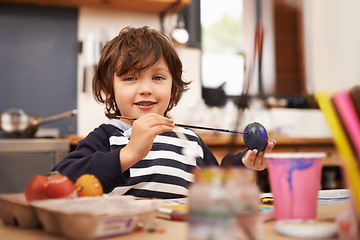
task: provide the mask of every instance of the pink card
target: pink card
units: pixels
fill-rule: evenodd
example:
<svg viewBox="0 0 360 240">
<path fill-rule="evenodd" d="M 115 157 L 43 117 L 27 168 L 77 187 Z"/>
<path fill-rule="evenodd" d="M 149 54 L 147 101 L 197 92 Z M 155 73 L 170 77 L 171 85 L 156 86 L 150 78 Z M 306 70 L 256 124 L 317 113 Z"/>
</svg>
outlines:
<svg viewBox="0 0 360 240">
<path fill-rule="evenodd" d="M 360 158 L 360 120 L 358 116 L 354 105 L 349 92 L 345 91 L 338 91 L 333 94 L 332 99 L 335 108 L 343 125 L 343 127 L 354 150 L 354 152 L 358 159 Z"/>
</svg>

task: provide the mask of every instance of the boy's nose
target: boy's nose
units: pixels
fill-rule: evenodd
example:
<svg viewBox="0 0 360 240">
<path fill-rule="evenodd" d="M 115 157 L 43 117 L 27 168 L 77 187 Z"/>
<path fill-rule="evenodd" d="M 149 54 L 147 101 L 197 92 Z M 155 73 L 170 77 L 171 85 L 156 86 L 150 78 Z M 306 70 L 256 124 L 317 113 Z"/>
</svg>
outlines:
<svg viewBox="0 0 360 240">
<path fill-rule="evenodd" d="M 153 85 L 152 87 L 151 82 L 147 81 L 143 81 L 140 87 L 139 91 L 141 95 L 148 95 L 153 93 Z"/>
</svg>

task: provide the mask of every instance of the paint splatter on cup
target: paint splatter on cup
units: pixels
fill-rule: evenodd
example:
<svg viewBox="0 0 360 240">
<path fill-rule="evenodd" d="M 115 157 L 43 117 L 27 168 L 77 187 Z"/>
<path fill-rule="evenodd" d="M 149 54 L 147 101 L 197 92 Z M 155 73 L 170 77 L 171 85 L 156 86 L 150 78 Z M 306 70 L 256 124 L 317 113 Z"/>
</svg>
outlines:
<svg viewBox="0 0 360 240">
<path fill-rule="evenodd" d="M 268 160 L 268 167 L 271 191 L 272 191 L 274 198 L 275 218 L 276 220 L 291 219 L 316 220 L 318 192 L 320 190 L 322 166 L 322 160 L 325 156 L 325 153 L 270 153 L 264 155 Z"/>
</svg>

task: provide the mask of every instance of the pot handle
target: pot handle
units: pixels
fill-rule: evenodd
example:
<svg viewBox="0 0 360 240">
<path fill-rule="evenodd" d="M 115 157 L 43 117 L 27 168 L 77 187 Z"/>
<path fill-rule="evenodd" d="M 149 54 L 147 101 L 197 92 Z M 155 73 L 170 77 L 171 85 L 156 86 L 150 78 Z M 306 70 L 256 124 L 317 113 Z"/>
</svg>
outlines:
<svg viewBox="0 0 360 240">
<path fill-rule="evenodd" d="M 63 119 L 71 117 L 77 114 L 78 112 L 78 110 L 76 109 L 62 113 L 49 117 L 42 119 L 41 119 L 34 123 L 34 125 L 38 125 L 52 122 Z"/>
</svg>

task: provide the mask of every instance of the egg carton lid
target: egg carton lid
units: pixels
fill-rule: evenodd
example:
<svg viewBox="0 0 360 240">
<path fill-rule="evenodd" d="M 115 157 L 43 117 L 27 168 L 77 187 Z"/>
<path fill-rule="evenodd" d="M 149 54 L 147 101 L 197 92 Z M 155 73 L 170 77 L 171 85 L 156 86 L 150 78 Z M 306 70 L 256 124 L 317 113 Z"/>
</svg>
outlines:
<svg viewBox="0 0 360 240">
<path fill-rule="evenodd" d="M 162 201 L 158 200 L 138 200 L 130 196 L 120 196 L 102 195 L 104 196 L 87 197 L 83 197 L 72 199 L 53 199 L 30 202 L 34 208 L 41 224 L 46 232 L 63 236 L 74 239 L 85 238 L 100 238 L 128 234 L 135 230 L 139 226 L 146 228 L 151 225 L 157 214 L 157 210 L 161 205 Z"/>
</svg>

